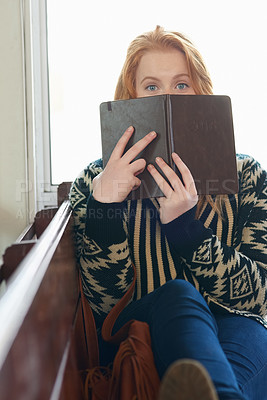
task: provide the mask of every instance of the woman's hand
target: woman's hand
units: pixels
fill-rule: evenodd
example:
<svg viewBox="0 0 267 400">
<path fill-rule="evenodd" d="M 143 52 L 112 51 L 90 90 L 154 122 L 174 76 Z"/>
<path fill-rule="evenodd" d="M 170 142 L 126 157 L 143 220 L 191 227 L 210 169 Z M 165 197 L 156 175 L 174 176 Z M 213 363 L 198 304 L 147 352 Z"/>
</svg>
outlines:
<svg viewBox="0 0 267 400">
<path fill-rule="evenodd" d="M 163 224 L 169 223 L 195 206 L 198 201 L 198 197 L 194 181 L 190 171 L 180 158 L 176 153 L 172 153 L 172 158 L 180 172 L 181 173 L 183 182 L 181 180 L 173 170 L 167 164 L 162 158 L 156 158 L 156 162 L 170 182 L 171 186 L 168 183 L 157 170 L 151 163 L 147 168 L 163 193 L 165 197 L 158 198 L 159 205 L 160 219 Z"/>
<path fill-rule="evenodd" d="M 139 187 L 142 181 L 136 176 L 145 170 L 146 162 L 144 159 L 133 160 L 156 136 L 156 132 L 151 132 L 136 143 L 124 154 L 123 153 L 128 142 L 134 131 L 134 127 L 129 127 L 124 133 L 117 143 L 104 170 L 97 176 L 93 180 L 93 196 L 97 201 L 105 203 L 122 202 L 128 195 L 131 191 Z"/>
</svg>

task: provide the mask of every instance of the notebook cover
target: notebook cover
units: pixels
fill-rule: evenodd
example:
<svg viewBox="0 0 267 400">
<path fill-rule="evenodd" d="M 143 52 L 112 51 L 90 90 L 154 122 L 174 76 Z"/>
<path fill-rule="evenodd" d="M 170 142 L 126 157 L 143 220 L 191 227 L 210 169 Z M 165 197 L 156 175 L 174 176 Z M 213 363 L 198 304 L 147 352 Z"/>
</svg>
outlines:
<svg viewBox="0 0 267 400">
<path fill-rule="evenodd" d="M 154 129 L 158 135 L 137 158 L 143 157 L 148 163 L 152 163 L 159 171 L 154 159 L 159 156 L 175 169 L 171 156 L 172 148 L 176 151 L 189 168 L 195 180 L 198 194 L 230 194 L 238 192 L 238 184 L 231 103 L 229 96 L 203 95 L 161 95 L 125 100 L 120 100 L 102 103 L 100 108 L 103 166 L 105 166 L 115 145 L 128 126 L 134 126 L 135 131 L 125 151 L 134 143 Z M 142 181 L 140 188 L 131 192 L 128 197 L 130 199 L 149 198 L 162 196 L 162 193 L 147 170 L 138 176 Z"/>
<path fill-rule="evenodd" d="M 158 136 L 139 154 L 137 158 L 144 158 L 147 163 L 151 163 L 159 170 L 155 161 L 156 156 L 160 156 L 169 163 L 171 162 L 170 157 L 170 152 L 167 133 L 166 118 L 166 96 L 154 96 L 142 98 L 126 100 L 120 100 L 102 103 L 100 107 L 102 150 L 103 166 L 105 167 L 114 148 L 118 140 L 129 126 L 133 126 L 135 130 L 125 150 L 126 151 L 135 143 L 151 131 L 155 130 Z M 142 182 L 139 188 L 133 191 L 129 194 L 128 199 L 132 199 L 149 198 L 163 196 L 163 194 L 146 168 L 138 177 Z"/>
<path fill-rule="evenodd" d="M 173 141 L 174 149 L 191 171 L 196 185 L 198 194 L 232 194 L 238 192 L 238 182 L 232 113 L 231 101 L 228 96 L 206 95 L 170 95 L 171 107 L 171 124 L 173 131 Z"/>
</svg>

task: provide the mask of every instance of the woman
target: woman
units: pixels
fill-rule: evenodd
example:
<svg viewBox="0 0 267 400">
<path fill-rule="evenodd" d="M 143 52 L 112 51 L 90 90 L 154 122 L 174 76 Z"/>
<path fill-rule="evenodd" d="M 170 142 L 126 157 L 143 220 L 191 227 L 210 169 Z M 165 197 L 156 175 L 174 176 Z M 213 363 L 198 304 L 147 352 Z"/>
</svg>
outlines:
<svg viewBox="0 0 267 400">
<path fill-rule="evenodd" d="M 116 324 L 116 330 L 129 319 L 145 320 L 150 327 L 155 362 L 160 376 L 163 380 L 160 399 L 243 399 L 260 400 L 267 399 L 266 381 L 267 377 L 267 248 L 266 222 L 267 218 L 267 187 L 266 174 L 252 157 L 238 155 L 237 159 L 240 193 L 214 199 L 207 196 L 198 197 L 191 173 L 176 153 L 171 156 L 182 174 L 183 184 L 179 178 L 161 158 L 155 160 L 172 185 L 167 183 L 159 172 L 151 165 L 146 165 L 145 159 L 133 160 L 156 136 L 155 132 L 149 133 L 123 155 L 124 149 L 134 129 L 129 127 L 118 142 L 104 171 L 101 160 L 91 163 L 74 182 L 70 196 L 74 216 L 77 244 L 77 251 L 85 293 L 91 305 L 99 330 L 105 317 L 112 307 L 124 294 L 132 280 L 132 262 L 137 269 L 137 282 L 134 300 L 124 310 Z M 201 56 L 189 40 L 177 32 L 168 32 L 157 26 L 155 30 L 136 38 L 131 44 L 116 88 L 115 99 L 124 99 L 161 94 L 212 94 L 212 83 Z M 163 198 L 132 201 L 125 200 L 129 192 L 140 185 L 139 175 L 144 169 L 148 169 L 164 194 Z"/>
</svg>

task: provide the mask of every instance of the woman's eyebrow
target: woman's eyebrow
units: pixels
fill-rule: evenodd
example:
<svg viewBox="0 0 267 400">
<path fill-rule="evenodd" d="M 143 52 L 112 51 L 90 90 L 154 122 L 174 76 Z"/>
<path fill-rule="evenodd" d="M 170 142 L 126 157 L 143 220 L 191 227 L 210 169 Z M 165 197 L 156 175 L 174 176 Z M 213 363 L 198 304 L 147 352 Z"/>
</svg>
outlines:
<svg viewBox="0 0 267 400">
<path fill-rule="evenodd" d="M 175 75 L 172 79 L 174 80 L 179 79 L 183 77 L 190 78 L 188 74 L 186 73 L 182 73 Z"/>
<path fill-rule="evenodd" d="M 140 83 L 141 85 L 145 80 L 149 79 L 150 80 L 156 81 L 159 81 L 159 79 L 155 77 L 151 76 L 147 76 L 143 78 Z"/>
<path fill-rule="evenodd" d="M 173 80 L 179 79 L 183 77 L 190 78 L 188 74 L 186 73 L 180 73 L 172 77 L 172 81 Z M 147 76 L 143 78 L 140 83 L 141 85 L 145 80 L 160 81 L 160 79 L 156 77 L 152 76 Z"/>
</svg>

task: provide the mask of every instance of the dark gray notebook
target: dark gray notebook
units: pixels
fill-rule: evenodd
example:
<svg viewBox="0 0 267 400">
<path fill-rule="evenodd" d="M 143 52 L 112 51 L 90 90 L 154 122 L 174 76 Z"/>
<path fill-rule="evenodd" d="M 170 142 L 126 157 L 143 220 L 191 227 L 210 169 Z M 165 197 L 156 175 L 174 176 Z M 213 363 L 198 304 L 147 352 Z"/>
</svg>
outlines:
<svg viewBox="0 0 267 400">
<path fill-rule="evenodd" d="M 157 136 L 138 157 L 146 160 L 147 164 L 151 163 L 160 171 L 155 162 L 157 156 L 161 157 L 179 174 L 170 154 L 175 151 L 189 168 L 193 176 L 199 194 L 233 194 L 238 192 L 238 183 L 232 114 L 231 101 L 228 96 L 208 95 L 160 95 L 133 99 L 104 102 L 100 106 L 100 110 L 102 145 L 103 165 L 105 166 L 118 140 L 127 128 L 132 125 L 135 131 L 127 146 L 126 150 L 153 129 L 157 132 Z M 147 170 L 137 176 L 143 181 L 140 187 L 130 193 L 129 198 L 134 199 L 163 196 L 161 191 L 150 174 Z"/>
</svg>

